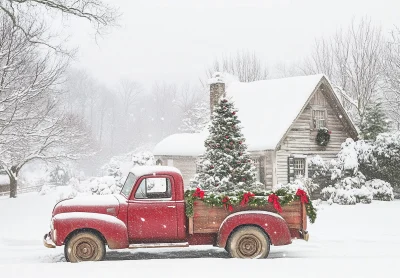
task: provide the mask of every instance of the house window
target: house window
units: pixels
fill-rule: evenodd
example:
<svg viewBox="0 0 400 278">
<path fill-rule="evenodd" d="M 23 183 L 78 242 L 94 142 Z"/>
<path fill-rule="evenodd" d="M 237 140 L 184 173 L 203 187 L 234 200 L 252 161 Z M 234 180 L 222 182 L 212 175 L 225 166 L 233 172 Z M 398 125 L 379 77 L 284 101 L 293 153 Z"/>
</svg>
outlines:
<svg viewBox="0 0 400 278">
<path fill-rule="evenodd" d="M 305 173 L 306 167 L 305 168 L 306 163 L 305 162 L 305 158 L 294 158 L 294 174 L 295 178 L 304 177 L 305 177 Z"/>
<path fill-rule="evenodd" d="M 313 127 L 314 129 L 318 129 L 324 127 L 326 127 L 326 110 L 322 110 L 317 109 L 313 110 L 312 109 L 312 113 Z"/>
</svg>

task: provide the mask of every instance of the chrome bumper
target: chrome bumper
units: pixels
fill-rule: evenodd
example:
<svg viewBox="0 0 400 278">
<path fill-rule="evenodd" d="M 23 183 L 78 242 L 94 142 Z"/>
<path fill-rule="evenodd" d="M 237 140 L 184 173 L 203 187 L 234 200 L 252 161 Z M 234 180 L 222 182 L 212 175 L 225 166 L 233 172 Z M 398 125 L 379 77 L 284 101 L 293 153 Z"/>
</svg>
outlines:
<svg viewBox="0 0 400 278">
<path fill-rule="evenodd" d="M 56 246 L 52 239 L 51 240 L 50 233 L 44 235 L 43 243 L 45 247 L 50 248 L 56 248 Z"/>
</svg>

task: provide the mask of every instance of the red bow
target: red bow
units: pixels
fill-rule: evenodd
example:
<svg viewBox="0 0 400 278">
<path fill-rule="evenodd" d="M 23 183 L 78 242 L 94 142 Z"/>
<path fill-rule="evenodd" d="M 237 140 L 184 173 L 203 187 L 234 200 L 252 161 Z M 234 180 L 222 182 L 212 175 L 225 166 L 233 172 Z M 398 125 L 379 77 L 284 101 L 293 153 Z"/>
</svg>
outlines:
<svg viewBox="0 0 400 278">
<path fill-rule="evenodd" d="M 197 197 L 203 199 L 204 197 L 204 193 L 205 195 L 204 191 L 199 188 L 196 188 L 196 191 L 193 193 L 193 197 Z"/>
<path fill-rule="evenodd" d="M 301 203 L 308 203 L 309 201 L 307 194 L 304 190 L 300 189 L 298 189 L 296 193 L 296 195 L 300 197 Z"/>
<path fill-rule="evenodd" d="M 273 204 L 274 208 L 280 213 L 282 212 L 282 210 L 281 206 L 279 202 L 279 198 L 276 194 L 272 193 L 268 198 L 268 202 Z"/>
<path fill-rule="evenodd" d="M 242 200 L 240 204 L 242 206 L 246 206 L 247 204 L 250 200 L 250 198 L 254 197 L 256 195 L 250 192 L 246 192 L 248 193 L 244 193 L 243 196 Z"/>
<path fill-rule="evenodd" d="M 227 196 L 225 196 L 222 200 L 223 205 L 224 203 L 224 208 L 229 210 L 231 212 L 233 211 L 233 207 L 230 203 L 230 198 Z"/>
</svg>

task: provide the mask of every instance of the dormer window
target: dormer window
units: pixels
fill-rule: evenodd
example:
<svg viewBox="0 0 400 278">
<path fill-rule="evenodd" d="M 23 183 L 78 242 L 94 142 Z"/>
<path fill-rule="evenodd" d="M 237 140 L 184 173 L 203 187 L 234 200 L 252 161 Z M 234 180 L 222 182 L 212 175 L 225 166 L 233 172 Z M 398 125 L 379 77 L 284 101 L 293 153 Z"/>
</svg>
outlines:
<svg viewBox="0 0 400 278">
<path fill-rule="evenodd" d="M 312 124 L 314 129 L 318 129 L 321 128 L 326 127 L 327 114 L 325 109 L 313 109 L 312 112 Z"/>
</svg>

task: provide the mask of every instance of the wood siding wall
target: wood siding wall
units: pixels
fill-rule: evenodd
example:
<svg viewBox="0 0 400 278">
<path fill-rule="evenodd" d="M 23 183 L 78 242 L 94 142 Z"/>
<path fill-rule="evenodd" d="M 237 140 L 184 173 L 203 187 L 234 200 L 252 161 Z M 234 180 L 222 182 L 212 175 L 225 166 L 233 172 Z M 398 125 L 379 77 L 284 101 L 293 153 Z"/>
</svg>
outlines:
<svg viewBox="0 0 400 278">
<path fill-rule="evenodd" d="M 156 160 L 160 159 L 163 166 L 168 166 L 168 160 L 172 160 L 172 165 L 169 165 L 177 168 L 181 171 L 184 181 L 185 186 L 188 186 L 190 182 L 190 179 L 192 179 L 196 173 L 196 157 L 174 156 L 157 156 Z M 266 151 L 268 152 L 256 153 L 250 153 L 253 159 L 259 159 L 260 165 L 260 178 L 261 182 L 265 184 L 265 189 L 272 189 L 273 183 L 273 165 L 274 151 Z"/>
<path fill-rule="evenodd" d="M 264 176 L 264 180 L 260 180 L 265 184 L 266 188 L 264 189 L 269 190 L 271 190 L 273 186 L 273 167 L 274 151 L 267 151 L 264 156 L 263 154 L 260 159 L 264 162 L 261 166 L 263 167 Z"/>
<path fill-rule="evenodd" d="M 192 179 L 196 173 L 196 157 L 176 156 L 159 156 L 155 158 L 157 159 L 161 159 L 162 161 L 162 165 L 164 166 L 168 166 L 168 160 L 172 160 L 173 165 L 169 165 L 177 168 L 181 171 L 183 178 L 185 187 L 189 186 L 190 180 L 191 179 Z"/>
<path fill-rule="evenodd" d="M 320 155 L 326 162 L 336 157 L 337 154 L 340 150 L 341 143 L 351 136 L 350 134 L 336 113 L 320 88 L 317 91 L 298 119 L 293 124 L 291 129 L 282 143 L 279 149 L 276 153 L 276 165 L 277 183 L 281 183 L 286 184 L 288 180 L 288 169 L 287 160 L 289 155 L 304 155 L 309 156 Z M 312 109 L 314 108 L 325 109 L 327 113 L 327 128 L 332 132 L 329 144 L 325 147 L 318 146 L 315 141 L 317 131 L 313 129 L 312 116 Z"/>
</svg>

